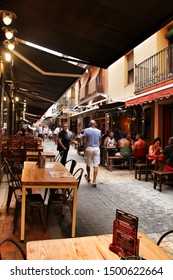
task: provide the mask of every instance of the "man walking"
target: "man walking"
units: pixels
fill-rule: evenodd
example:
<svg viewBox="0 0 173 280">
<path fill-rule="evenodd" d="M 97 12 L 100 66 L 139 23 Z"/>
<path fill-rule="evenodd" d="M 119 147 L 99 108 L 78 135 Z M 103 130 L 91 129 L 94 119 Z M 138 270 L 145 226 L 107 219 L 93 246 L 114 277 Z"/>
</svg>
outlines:
<svg viewBox="0 0 173 280">
<path fill-rule="evenodd" d="M 84 150 L 84 158 L 85 158 L 87 174 L 85 174 L 85 177 L 89 184 L 90 180 L 91 182 L 90 176 L 91 166 L 93 166 L 93 179 L 92 186 L 95 187 L 97 186 L 96 181 L 97 176 L 98 172 L 98 166 L 100 162 L 100 151 L 101 135 L 101 131 L 95 127 L 97 126 L 96 121 L 92 120 L 90 122 L 90 127 L 85 129 L 84 130 L 83 138 Z"/>
<path fill-rule="evenodd" d="M 70 146 L 70 138 L 67 131 L 68 130 L 68 126 L 67 123 L 63 123 L 62 126 L 62 130 L 59 132 L 57 141 L 58 143 L 57 142 L 58 146 L 58 149 L 60 153 L 63 152 L 63 154 L 61 158 L 61 162 L 64 166 L 66 164 L 68 153 Z"/>
</svg>

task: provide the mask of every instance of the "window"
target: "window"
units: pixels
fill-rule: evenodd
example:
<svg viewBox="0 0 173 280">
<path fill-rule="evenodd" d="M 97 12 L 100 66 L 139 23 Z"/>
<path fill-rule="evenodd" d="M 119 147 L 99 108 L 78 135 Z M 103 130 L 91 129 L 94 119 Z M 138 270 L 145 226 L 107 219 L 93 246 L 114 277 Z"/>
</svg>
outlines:
<svg viewBox="0 0 173 280">
<path fill-rule="evenodd" d="M 128 70 L 127 76 L 128 74 L 127 80 L 127 84 L 132 84 L 134 81 L 134 55 L 132 51 L 131 54 L 130 52 L 127 56 L 127 72 Z"/>
</svg>

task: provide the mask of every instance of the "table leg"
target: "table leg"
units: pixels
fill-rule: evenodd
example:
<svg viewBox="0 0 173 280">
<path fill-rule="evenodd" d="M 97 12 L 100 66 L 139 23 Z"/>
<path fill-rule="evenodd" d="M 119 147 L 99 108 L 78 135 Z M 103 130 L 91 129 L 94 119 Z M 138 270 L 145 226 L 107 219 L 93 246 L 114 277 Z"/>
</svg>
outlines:
<svg viewBox="0 0 173 280">
<path fill-rule="evenodd" d="M 159 169 L 158 162 L 158 157 L 156 157 L 155 164 L 155 170 L 157 171 Z"/>
<path fill-rule="evenodd" d="M 73 202 L 72 217 L 72 237 L 75 237 L 76 221 L 76 217 L 77 203 L 77 193 L 78 191 L 76 186 L 74 189 Z"/>
<path fill-rule="evenodd" d="M 146 172 L 145 181 L 148 182 L 148 160 L 146 156 Z"/>
<path fill-rule="evenodd" d="M 109 164 L 109 160 L 108 159 L 109 153 L 107 149 L 106 150 L 106 166 L 110 165 Z"/>
<path fill-rule="evenodd" d="M 26 201 L 26 186 L 22 186 L 22 198 L 21 213 L 21 236 L 20 240 L 23 241 L 24 241 L 25 231 L 25 217 Z"/>
</svg>

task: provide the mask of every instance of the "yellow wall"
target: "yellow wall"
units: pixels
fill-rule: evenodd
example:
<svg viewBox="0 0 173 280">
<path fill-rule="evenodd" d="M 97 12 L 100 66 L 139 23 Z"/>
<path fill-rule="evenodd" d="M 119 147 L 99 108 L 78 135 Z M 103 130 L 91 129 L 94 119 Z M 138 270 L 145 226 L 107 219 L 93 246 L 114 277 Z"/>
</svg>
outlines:
<svg viewBox="0 0 173 280">
<path fill-rule="evenodd" d="M 109 65 L 108 72 L 108 94 L 110 98 L 114 101 L 119 100 L 124 100 L 130 97 L 134 96 L 135 85 L 134 84 L 126 85 L 127 70 L 126 67 L 127 66 L 126 61 L 126 57 L 124 56 L 118 60 L 110 66 Z M 134 64 L 138 64 L 142 62 L 158 52 L 162 50 L 168 46 L 168 41 L 169 40 L 165 39 L 165 35 L 167 32 L 167 27 L 172 23 L 169 23 L 169 24 L 156 33 L 151 36 L 146 40 L 134 48 Z"/>
<path fill-rule="evenodd" d="M 123 57 L 117 61 L 108 68 L 108 91 L 109 99 L 110 97 L 113 101 L 125 99 L 133 95 L 134 89 L 134 84 L 132 84 L 125 86 L 125 73 L 124 68 L 125 58 Z"/>
</svg>

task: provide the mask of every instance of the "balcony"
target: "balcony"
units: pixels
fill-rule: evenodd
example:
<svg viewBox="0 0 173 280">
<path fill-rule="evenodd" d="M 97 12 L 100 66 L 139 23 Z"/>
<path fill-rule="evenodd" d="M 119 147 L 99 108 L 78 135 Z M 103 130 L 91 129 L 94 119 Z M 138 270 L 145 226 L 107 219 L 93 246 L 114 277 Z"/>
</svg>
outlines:
<svg viewBox="0 0 173 280">
<path fill-rule="evenodd" d="M 151 57 L 147 59 L 141 63 L 137 65 L 135 65 L 135 92 L 137 92 L 141 90 L 154 85 L 168 80 L 172 78 L 173 78 L 173 44 L 168 47 L 157 53 Z"/>
</svg>

